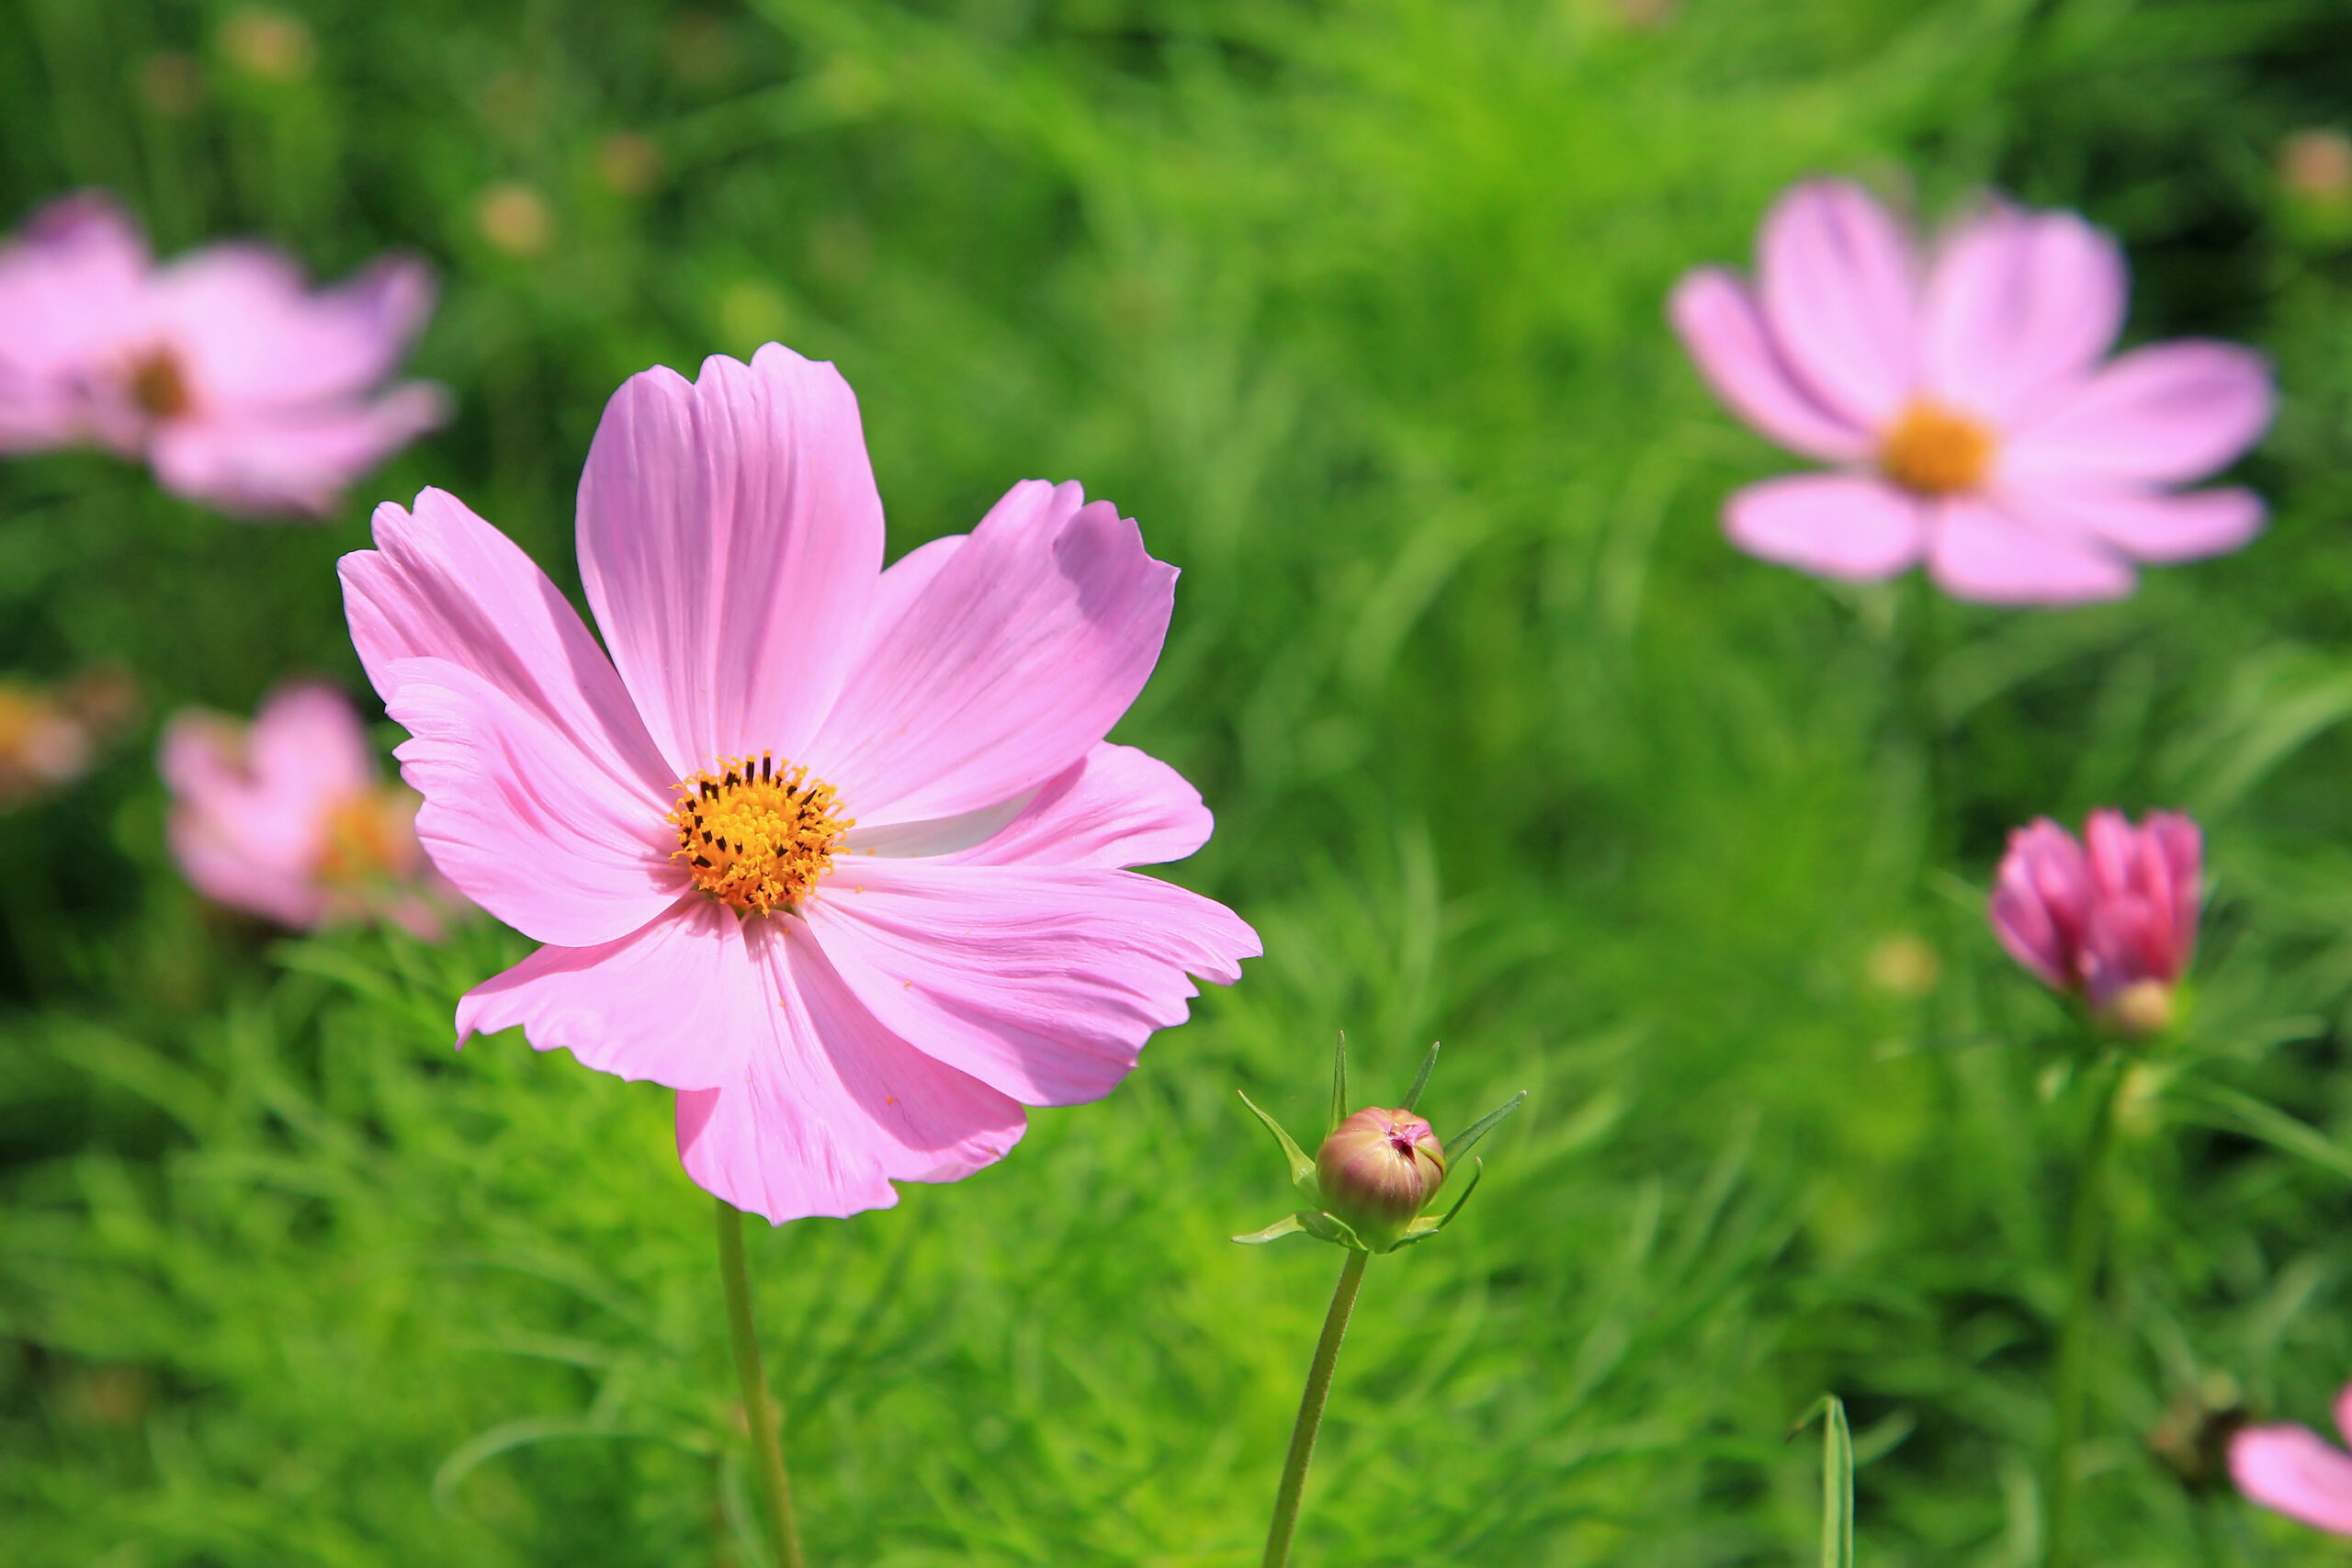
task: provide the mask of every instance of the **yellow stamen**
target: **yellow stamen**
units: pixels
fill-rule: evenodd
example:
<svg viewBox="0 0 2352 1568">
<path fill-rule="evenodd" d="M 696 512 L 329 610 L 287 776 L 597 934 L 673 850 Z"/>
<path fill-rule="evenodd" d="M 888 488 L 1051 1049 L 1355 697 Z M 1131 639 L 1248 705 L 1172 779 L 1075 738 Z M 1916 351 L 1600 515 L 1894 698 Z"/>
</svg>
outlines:
<svg viewBox="0 0 2352 1568">
<path fill-rule="evenodd" d="M 854 822 L 839 814 L 833 787 L 808 777 L 806 769 L 787 762 L 779 765 L 765 754 L 722 761 L 719 773 L 702 772 L 674 786 L 683 798 L 666 818 L 680 830 L 680 845 L 673 856 L 684 863 L 696 886 L 737 909 L 764 914 L 797 905 L 830 870 L 832 853 Z"/>
<path fill-rule="evenodd" d="M 168 348 L 158 347 L 148 352 L 131 365 L 129 386 L 133 400 L 144 412 L 158 420 L 167 420 L 187 413 L 193 406 L 193 399 L 178 360 Z"/>
<path fill-rule="evenodd" d="M 1913 400 L 1883 435 L 1879 457 L 1881 469 L 1895 483 L 1920 495 L 1938 496 L 1976 488 L 1989 473 L 1996 449 L 1996 434 L 1983 423 L 1928 399 Z"/>
<path fill-rule="evenodd" d="M 403 788 L 392 786 L 360 792 L 337 804 L 328 815 L 323 844 L 314 872 L 319 881 L 334 886 L 361 887 L 413 874 L 420 852 L 413 831 L 417 798 Z"/>
</svg>

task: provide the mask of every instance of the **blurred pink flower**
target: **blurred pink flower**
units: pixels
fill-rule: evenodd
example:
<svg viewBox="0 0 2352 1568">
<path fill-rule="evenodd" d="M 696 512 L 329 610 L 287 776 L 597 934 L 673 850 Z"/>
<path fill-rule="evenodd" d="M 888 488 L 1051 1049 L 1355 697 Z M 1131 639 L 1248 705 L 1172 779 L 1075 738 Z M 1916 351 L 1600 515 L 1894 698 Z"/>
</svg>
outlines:
<svg viewBox="0 0 2352 1568">
<path fill-rule="evenodd" d="M 2309 1525 L 2339 1535 L 2352 1535 L 2352 1456 L 2305 1427 L 2290 1423 L 2242 1427 L 2230 1440 L 2230 1472 L 2242 1493 L 2251 1500 Z M 2338 1428 L 2352 1440 L 2352 1384 L 2336 1395 L 2334 1413 Z"/>
<path fill-rule="evenodd" d="M 598 1069 L 673 1087 L 682 1162 L 703 1188 L 773 1222 L 893 1205 L 892 1180 L 956 1180 L 1004 1156 L 1025 1130 L 1024 1106 L 1090 1101 L 1118 1085 L 1151 1032 L 1183 1021 L 1195 976 L 1230 984 L 1258 938 L 1222 905 L 1121 867 L 1183 858 L 1206 840 L 1212 822 L 1196 792 L 1162 762 L 1102 739 L 1140 691 L 1162 649 L 1176 571 L 1147 555 L 1136 525 L 1073 485 L 1016 484 L 968 536 L 934 540 L 882 571 L 883 521 L 854 395 L 835 369 L 770 344 L 749 364 L 710 357 L 695 383 L 660 367 L 628 379 L 605 410 L 580 485 L 578 534 L 582 581 L 610 658 L 537 566 L 456 499 L 435 490 L 376 513 L 376 549 L 342 564 L 354 640 L 390 711 L 413 735 L 398 752 L 425 803 L 417 824 L 429 853 L 460 890 L 545 947 L 461 1001 L 458 1040 L 514 1026 Z"/>
<path fill-rule="evenodd" d="M 1996 201 L 1961 223 L 1928 254 L 1860 186 L 1827 179 L 1797 185 L 1776 203 L 1762 227 L 1755 287 L 1715 266 L 1686 274 L 1669 300 L 1672 322 L 1716 395 L 1761 434 L 1838 471 L 1778 477 L 1736 491 L 1724 511 L 1728 536 L 1749 553 L 1826 577 L 1876 581 L 1924 561 L 1937 583 L 1955 597 L 1997 603 L 2068 603 L 2122 595 L 2134 586 L 2132 561 L 2172 562 L 2237 549 L 2260 529 L 2264 504 L 2244 488 L 2176 491 L 2234 461 L 2267 427 L 2273 395 L 2266 362 L 2243 346 L 2195 339 L 2148 345 L 2105 361 L 2125 319 L 2125 264 L 2113 241 L 2071 212 L 2032 212 Z"/>
<path fill-rule="evenodd" d="M 384 784 L 357 715 L 344 694 L 323 684 L 297 684 L 272 695 L 249 727 L 220 715 L 184 711 L 165 726 L 160 768 L 174 801 L 167 832 L 173 852 L 191 884 L 207 897 L 299 931 L 342 919 L 383 917 L 424 938 L 437 935 L 449 891 L 434 876 L 415 836 L 417 800 L 407 788 Z"/>
<path fill-rule="evenodd" d="M 2046 817 L 2012 832 L 1989 902 L 1989 918 L 1998 940 L 2018 961 L 2055 990 L 2083 995 L 2096 1013 L 2132 1034 L 2152 1032 L 2169 1021 L 2173 988 L 2193 952 L 2201 899 L 2201 834 L 2193 820 L 2176 813 L 2154 812 L 2136 829 L 2120 811 L 2101 809 L 2088 816 L 2083 842 Z"/>
<path fill-rule="evenodd" d="M 239 514 L 330 512 L 345 485 L 446 416 L 446 397 L 436 386 L 411 381 L 377 392 L 430 313 L 434 291 L 427 269 L 413 259 L 385 258 L 337 288 L 311 293 L 289 258 L 254 243 L 216 244 L 156 266 L 131 220 L 106 197 L 87 193 L 51 202 L 0 249 L 0 453 L 91 442 L 147 461 L 166 488 Z"/>
</svg>

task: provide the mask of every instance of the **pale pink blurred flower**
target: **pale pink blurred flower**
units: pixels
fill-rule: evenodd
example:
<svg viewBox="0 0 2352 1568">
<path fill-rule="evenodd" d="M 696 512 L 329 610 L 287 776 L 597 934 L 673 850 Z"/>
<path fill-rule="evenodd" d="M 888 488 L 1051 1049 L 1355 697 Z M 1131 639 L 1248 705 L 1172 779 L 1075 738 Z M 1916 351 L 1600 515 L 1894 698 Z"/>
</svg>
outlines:
<svg viewBox="0 0 2352 1568">
<path fill-rule="evenodd" d="M 51 202 L 0 249 L 0 453 L 91 442 L 147 461 L 166 488 L 239 514 L 330 512 L 346 484 L 447 415 L 441 389 L 415 381 L 378 391 L 429 315 L 435 293 L 428 271 L 414 259 L 385 258 L 334 289 L 309 291 L 296 265 L 277 251 L 250 243 L 213 244 L 157 266 L 133 222 L 106 197 L 87 193 Z"/>
<path fill-rule="evenodd" d="M 266 702 L 249 726 L 220 715 L 184 711 L 165 726 L 159 765 L 174 800 L 167 831 L 173 853 L 191 884 L 208 897 L 292 929 L 306 930 L 332 921 L 381 917 L 425 938 L 436 935 L 451 893 L 432 873 L 415 836 L 416 795 L 399 784 L 385 784 L 357 714 L 341 692 L 309 682 L 285 688 Z"/>
<path fill-rule="evenodd" d="M 461 1001 L 458 1040 L 521 1024 L 537 1049 L 568 1048 L 585 1066 L 677 1089 L 677 1144 L 694 1181 L 771 1222 L 892 1205 L 894 1180 L 956 1180 L 1004 1156 L 1025 1130 L 1024 1106 L 1090 1101 L 1119 1084 L 1151 1032 L 1183 1021 L 1195 976 L 1229 984 L 1258 938 L 1222 905 L 1121 867 L 1182 859 L 1205 840 L 1212 822 L 1196 792 L 1163 762 L 1103 739 L 1149 677 L 1169 625 L 1176 571 L 1147 555 L 1136 525 L 1073 485 L 1016 484 L 968 536 L 934 540 L 882 571 L 883 521 L 854 395 L 835 369 L 770 344 L 749 365 L 712 356 L 695 383 L 660 367 L 626 381 L 605 412 L 579 491 L 581 573 L 605 649 L 537 565 L 455 498 L 435 490 L 376 513 L 376 550 L 345 557 L 342 568 L 354 640 L 391 715 L 412 733 L 398 753 L 425 803 L 417 823 L 427 850 L 458 888 L 545 947 Z"/>
<path fill-rule="evenodd" d="M 2112 240 L 2071 212 L 2035 212 L 1992 201 L 1926 251 L 1859 186 L 1823 179 L 1796 186 L 1778 201 L 1762 226 L 1755 286 L 1714 266 L 1688 273 L 1669 301 L 1672 322 L 1715 393 L 1762 434 L 1837 471 L 1779 477 L 1736 491 L 1724 511 L 1728 536 L 1749 553 L 1829 578 L 1876 581 L 1924 561 L 1937 583 L 1955 597 L 1997 603 L 2065 603 L 2120 596 L 2134 585 L 2133 562 L 2175 562 L 2239 548 L 2260 529 L 2264 503 L 2244 488 L 2177 491 L 2235 460 L 2267 427 L 2273 395 L 2265 360 L 2242 346 L 2199 339 L 2155 344 L 2105 360 L 2123 322 L 2128 290 L 2124 261 Z"/>
<path fill-rule="evenodd" d="M 2194 821 L 2177 813 L 2154 812 L 2136 829 L 2121 812 L 2102 808 L 2087 818 L 2083 841 L 2046 817 L 2012 832 L 1989 902 L 1988 916 L 1996 936 L 2011 955 L 2051 987 L 2084 998 L 2097 1016 L 2130 1034 L 2152 1033 L 2169 1023 L 2174 988 L 2193 951 L 2201 901 L 2201 835 Z"/>
<path fill-rule="evenodd" d="M 2244 1427 L 2230 1440 L 2230 1472 L 2239 1489 L 2250 1500 L 2323 1530 L 2352 1537 L 2352 1456 L 2305 1427 L 2292 1423 Z M 2339 1430 L 2352 1441 L 2352 1384 L 2336 1395 L 2333 1413 Z"/>
</svg>

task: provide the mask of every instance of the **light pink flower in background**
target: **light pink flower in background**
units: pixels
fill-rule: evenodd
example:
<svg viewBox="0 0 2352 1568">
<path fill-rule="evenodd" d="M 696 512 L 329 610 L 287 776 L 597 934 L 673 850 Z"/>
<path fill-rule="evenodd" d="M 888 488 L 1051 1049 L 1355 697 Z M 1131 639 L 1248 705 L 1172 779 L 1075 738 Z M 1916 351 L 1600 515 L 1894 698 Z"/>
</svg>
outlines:
<svg viewBox="0 0 2352 1568">
<path fill-rule="evenodd" d="M 441 389 L 420 381 L 381 388 L 430 314 L 434 292 L 429 272 L 413 259 L 385 258 L 337 288 L 311 292 L 291 259 L 260 244 L 218 243 L 157 266 L 132 220 L 105 197 L 85 193 L 51 203 L 0 249 L 0 452 L 22 452 L 90 442 L 147 461 L 166 488 L 239 514 L 332 512 L 344 487 L 447 415 Z"/>
<path fill-rule="evenodd" d="M 298 683 L 271 696 L 249 726 L 220 715 L 191 711 L 176 715 L 166 727 L 160 751 L 160 768 L 174 800 L 167 831 L 174 856 L 195 888 L 213 900 L 299 931 L 340 919 L 385 918 L 421 936 L 436 936 L 449 895 L 426 863 L 413 828 L 419 800 L 401 785 L 385 784 L 357 714 L 344 694 L 325 685 Z"/>
<path fill-rule="evenodd" d="M 2250 1500 L 2313 1527 L 2340 1535 L 2352 1535 L 2352 1456 L 2301 1425 L 2276 1424 L 2243 1427 L 2232 1437 L 2229 1455 L 2232 1476 L 2241 1492 Z M 2338 1393 L 2333 1412 L 2339 1430 L 2352 1441 L 2352 1385 Z"/>
<path fill-rule="evenodd" d="M 608 656 L 547 576 L 504 536 L 440 491 L 376 513 L 376 550 L 345 557 L 342 569 L 354 640 L 391 715 L 412 733 L 397 753 L 425 802 L 417 825 L 429 852 L 458 889 L 545 947 L 463 998 L 458 1040 L 521 1024 L 537 1049 L 567 1048 L 588 1066 L 677 1089 L 677 1144 L 694 1181 L 771 1222 L 893 1205 L 893 1180 L 955 1180 L 1004 1156 L 1025 1130 L 1024 1107 L 1093 1100 L 1120 1083 L 1149 1033 L 1184 1020 L 1193 976 L 1229 984 L 1260 945 L 1253 931 L 1218 903 L 1122 868 L 1188 856 L 1212 828 L 1198 794 L 1164 763 L 1104 739 L 1155 667 L 1169 622 L 1176 571 L 1148 555 L 1136 525 L 1071 485 L 1016 484 L 971 533 L 926 544 L 883 571 L 883 519 L 853 393 L 834 369 L 770 344 L 749 365 L 713 356 L 694 383 L 660 367 L 628 380 L 604 413 L 579 490 L 581 572 Z"/>
<path fill-rule="evenodd" d="M 1984 602 L 2059 604 L 2121 596 L 2134 586 L 2133 562 L 2180 561 L 2239 548 L 2260 529 L 2264 503 L 2246 489 L 2178 491 L 2237 459 L 2267 428 L 2273 395 L 2266 361 L 2240 345 L 2193 339 L 2152 344 L 2108 359 L 2124 320 L 2129 284 L 2114 241 L 2071 212 L 2033 212 L 1992 200 L 1931 247 L 1923 247 L 1864 190 L 1845 181 L 1804 182 L 1782 196 L 1764 220 L 1754 286 L 1719 267 L 1698 268 L 1680 280 L 1668 304 L 1671 321 L 1716 395 L 1767 438 L 1835 469 L 1769 479 L 1736 491 L 1724 507 L 1726 533 L 1745 551 L 1828 578 L 1881 580 L 1922 562 L 1951 595 Z"/>
<path fill-rule="evenodd" d="M 2151 1033 L 2170 1022 L 2173 991 L 2193 952 L 2201 901 L 2201 834 L 2193 820 L 2177 813 L 2154 812 L 2137 828 L 2120 811 L 2102 809 L 2089 814 L 2082 841 L 2046 817 L 2012 832 L 1989 900 L 1988 916 L 1998 940 L 2019 963 L 2055 990 L 2084 997 L 2095 1013 L 2129 1034 Z"/>
</svg>

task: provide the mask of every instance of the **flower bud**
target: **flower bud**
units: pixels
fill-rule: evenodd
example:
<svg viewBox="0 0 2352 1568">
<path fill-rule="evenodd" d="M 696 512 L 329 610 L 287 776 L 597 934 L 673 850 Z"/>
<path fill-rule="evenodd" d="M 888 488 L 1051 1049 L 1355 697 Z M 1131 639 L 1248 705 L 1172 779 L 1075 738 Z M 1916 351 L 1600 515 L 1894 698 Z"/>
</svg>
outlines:
<svg viewBox="0 0 2352 1568">
<path fill-rule="evenodd" d="M 1317 1176 L 1325 1210 L 1352 1227 L 1359 1238 L 1374 1251 L 1387 1251 L 1419 1214 L 1445 1179 L 1445 1155 L 1430 1123 L 1410 1111 L 1373 1107 L 1348 1116 L 1322 1145 L 1316 1159 Z"/>
</svg>

